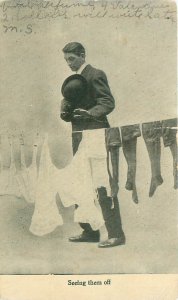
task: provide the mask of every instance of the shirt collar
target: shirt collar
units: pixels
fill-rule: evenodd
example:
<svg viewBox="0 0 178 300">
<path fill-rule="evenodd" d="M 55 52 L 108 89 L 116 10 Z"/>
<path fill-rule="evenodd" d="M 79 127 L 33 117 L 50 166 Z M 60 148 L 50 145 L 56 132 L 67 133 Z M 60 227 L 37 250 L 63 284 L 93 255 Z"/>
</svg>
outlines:
<svg viewBox="0 0 178 300">
<path fill-rule="evenodd" d="M 81 74 L 84 69 L 88 64 L 85 62 L 84 62 L 76 73 L 77 74 Z"/>
</svg>

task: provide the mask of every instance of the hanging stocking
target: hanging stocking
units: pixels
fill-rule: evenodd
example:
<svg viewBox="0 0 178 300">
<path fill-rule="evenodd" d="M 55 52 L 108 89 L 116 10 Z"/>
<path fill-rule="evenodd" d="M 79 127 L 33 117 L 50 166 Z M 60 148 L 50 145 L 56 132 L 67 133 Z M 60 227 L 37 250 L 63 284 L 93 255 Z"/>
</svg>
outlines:
<svg viewBox="0 0 178 300">
<path fill-rule="evenodd" d="M 118 186 L 119 178 L 119 149 L 121 145 L 121 141 L 120 132 L 118 127 L 114 127 L 116 128 L 109 128 L 105 130 L 105 141 L 107 153 L 107 165 L 109 178 L 111 189 L 111 197 L 117 197 L 117 196 L 119 189 L 119 184 Z M 110 163 L 111 165 L 113 167 L 110 167 Z"/>
<path fill-rule="evenodd" d="M 177 133 L 177 119 L 175 118 L 176 119 L 163 120 L 162 123 L 162 130 L 163 142 L 165 147 L 170 147 L 173 159 L 173 168 L 174 184 L 174 188 L 177 189 L 178 187 L 178 166 L 177 159 L 178 155 L 177 148 L 177 141 L 176 137 Z"/>
<path fill-rule="evenodd" d="M 135 203 L 138 203 L 138 198 L 136 186 L 136 151 L 137 141 L 137 137 L 141 136 L 141 133 L 140 128 L 138 124 L 133 125 L 125 126 L 121 127 L 122 141 L 123 152 L 128 165 L 127 176 L 127 181 L 125 187 L 127 190 L 132 191 L 132 198 Z"/>
<path fill-rule="evenodd" d="M 149 193 L 149 197 L 152 197 L 158 186 L 162 184 L 163 180 L 161 174 L 161 167 L 160 163 L 161 155 L 161 147 L 160 138 L 162 134 L 162 128 L 161 123 L 160 121 L 156 121 L 154 122 L 146 123 L 142 124 L 142 132 L 143 136 L 148 152 L 151 164 L 151 169 L 152 175 Z"/>
</svg>

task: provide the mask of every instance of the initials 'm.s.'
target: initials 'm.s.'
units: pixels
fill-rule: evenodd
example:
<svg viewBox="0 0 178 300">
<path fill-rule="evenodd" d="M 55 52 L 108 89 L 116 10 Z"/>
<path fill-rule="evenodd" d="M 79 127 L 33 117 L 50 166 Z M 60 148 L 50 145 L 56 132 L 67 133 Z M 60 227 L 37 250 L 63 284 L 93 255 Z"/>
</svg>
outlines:
<svg viewBox="0 0 178 300">
<path fill-rule="evenodd" d="M 19 33 L 31 34 L 33 31 L 32 25 L 31 24 L 27 24 L 24 28 L 19 28 L 16 26 L 11 25 L 7 26 L 8 25 L 3 25 L 4 29 L 4 33 L 12 32 Z"/>
</svg>

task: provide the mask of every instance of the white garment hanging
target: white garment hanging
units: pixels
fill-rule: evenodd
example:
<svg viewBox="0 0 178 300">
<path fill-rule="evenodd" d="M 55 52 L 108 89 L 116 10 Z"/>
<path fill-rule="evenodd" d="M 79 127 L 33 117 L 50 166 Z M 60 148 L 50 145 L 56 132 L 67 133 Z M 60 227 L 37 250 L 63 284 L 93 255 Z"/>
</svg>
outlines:
<svg viewBox="0 0 178 300">
<path fill-rule="evenodd" d="M 22 196 L 24 197 L 27 202 L 31 203 L 35 202 L 36 194 L 37 173 L 36 157 L 37 155 L 37 145 L 33 146 L 32 163 L 28 168 L 26 167 L 25 158 L 24 143 L 22 135 L 20 139 L 21 159 L 21 167 L 20 171 L 17 171 L 17 173 L 16 177 L 19 187 L 21 195 Z"/>
<path fill-rule="evenodd" d="M 28 168 L 27 168 L 29 180 L 29 185 L 30 189 L 29 192 L 30 196 L 30 200 L 31 202 L 35 202 L 36 198 L 36 192 L 37 176 L 37 153 L 38 147 L 37 145 L 33 145 L 32 163 Z"/>
<path fill-rule="evenodd" d="M 1 147 L 2 145 L 0 144 L 0 195 L 5 195 L 7 193 L 8 183 L 9 173 L 9 169 L 4 170 L 3 165 L 2 147 Z"/>
<path fill-rule="evenodd" d="M 3 168 L 3 164 L 2 153 L 1 140 L 1 135 L 0 137 L 0 173 L 2 173 Z"/>
<path fill-rule="evenodd" d="M 110 192 L 109 177 L 108 178 L 106 158 L 107 156 L 105 144 L 105 129 L 99 129 L 97 130 L 91 130 L 83 131 L 83 136 L 77 152 L 73 158 L 70 164 L 63 169 L 58 171 L 58 175 L 56 177 L 56 188 L 62 201 L 64 206 L 69 206 L 75 204 L 79 207 L 75 210 L 74 217 L 74 221 L 78 222 L 89 223 L 94 230 L 96 230 L 102 226 L 104 222 L 100 208 L 97 202 L 97 188 L 104 186 L 107 190 L 109 196 Z"/>
<path fill-rule="evenodd" d="M 55 229 L 58 225 L 62 224 L 62 219 L 59 220 L 59 212 L 56 205 L 55 198 L 57 191 L 64 206 L 78 205 L 78 207 L 75 211 L 74 216 L 74 221 L 77 222 L 90 223 L 92 228 L 95 230 L 99 229 L 104 223 L 101 211 L 98 203 L 97 202 L 97 188 L 101 186 L 105 186 L 108 192 L 110 190 L 109 181 L 107 170 L 105 140 L 105 132 L 103 128 L 102 130 L 85 131 L 77 152 L 69 165 L 64 168 L 59 170 L 53 165 L 51 161 L 47 142 L 47 138 L 46 138 L 42 148 L 40 163 L 39 174 L 37 182 L 37 188 L 35 209 L 30 228 L 31 232 L 37 235 L 42 235 L 50 232 Z"/>
<path fill-rule="evenodd" d="M 31 164 L 27 169 L 29 177 L 30 195 L 31 202 L 35 202 L 36 198 L 36 190 L 38 174 L 37 163 L 37 155 L 38 149 L 39 137 L 39 133 L 37 133 L 34 138 L 33 149 L 32 158 L 32 162 Z"/>
<path fill-rule="evenodd" d="M 20 192 L 18 184 L 16 177 L 17 172 L 15 164 L 14 156 L 13 151 L 13 142 L 11 138 L 10 140 L 10 168 L 6 171 L 8 172 L 3 172 L 4 179 L 5 189 L 3 194 L 17 196 L 15 197 L 20 197 Z M 7 177 L 7 184 L 5 184 L 6 179 Z"/>
<path fill-rule="evenodd" d="M 90 223 L 92 228 L 96 230 L 102 226 L 104 222 L 101 212 L 98 208 L 95 200 L 97 197 L 96 193 L 93 188 L 93 184 L 91 174 L 90 160 L 86 157 L 84 144 L 81 143 L 77 152 L 73 158 L 70 164 L 63 169 L 57 171 L 55 178 L 56 189 L 58 192 L 62 202 L 64 206 L 70 206 L 77 203 L 78 207 L 74 213 L 74 222 Z"/>
<path fill-rule="evenodd" d="M 24 143 L 21 143 L 20 148 L 21 165 L 21 169 L 16 172 L 16 177 L 18 184 L 20 192 L 21 197 L 23 196 L 27 202 L 31 202 L 30 195 L 29 179 L 28 172 L 26 166 L 25 160 Z"/>
<path fill-rule="evenodd" d="M 53 181 L 55 177 L 55 168 L 52 163 L 50 157 L 47 141 L 47 137 L 46 137 L 43 145 L 42 150 L 40 161 L 38 179 L 37 178 L 36 195 L 35 208 L 30 227 L 30 231 L 34 234 L 40 236 L 47 234 L 51 232 L 58 226 L 64 224 L 61 216 L 59 213 L 58 208 L 56 202 L 56 192 Z"/>
<path fill-rule="evenodd" d="M 105 129 L 98 129 L 94 130 L 89 130 L 83 131 L 83 141 L 85 149 L 86 157 L 90 160 L 92 176 L 93 186 L 95 190 L 101 187 L 105 187 L 107 191 L 107 195 L 111 197 L 111 190 L 109 181 L 109 177 L 107 169 L 107 155 L 105 141 Z"/>
</svg>

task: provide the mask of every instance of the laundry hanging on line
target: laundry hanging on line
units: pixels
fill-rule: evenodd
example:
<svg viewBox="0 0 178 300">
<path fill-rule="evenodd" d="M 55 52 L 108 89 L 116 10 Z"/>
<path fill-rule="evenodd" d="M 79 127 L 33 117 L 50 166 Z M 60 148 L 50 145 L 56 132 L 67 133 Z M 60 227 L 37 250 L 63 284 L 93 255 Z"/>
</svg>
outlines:
<svg viewBox="0 0 178 300">
<path fill-rule="evenodd" d="M 31 231 L 38 235 L 44 235 L 63 223 L 55 202 L 56 195 L 58 192 L 65 206 L 69 206 L 77 203 L 79 207 L 75 213 L 75 221 L 92 223 L 94 228 L 98 228 L 103 222 L 100 210 L 97 201 L 97 188 L 104 186 L 106 187 L 108 196 L 117 195 L 119 188 L 119 150 L 121 145 L 128 165 L 126 188 L 132 190 L 132 198 L 135 203 L 139 203 L 136 188 L 136 152 L 137 138 L 142 135 L 149 155 L 151 170 L 151 178 L 149 196 L 153 197 L 158 186 L 163 184 L 160 165 L 161 149 L 161 137 L 165 146 L 170 148 L 173 160 L 173 168 L 174 188 L 176 189 L 178 185 L 177 158 L 177 119 L 169 119 L 167 120 L 146 123 L 105 129 L 86 131 L 82 132 L 82 140 L 78 151 L 68 166 L 60 170 L 55 167 L 49 159 L 50 155 L 48 149 L 43 151 L 49 154 L 43 156 L 40 167 L 45 175 L 44 161 L 44 157 L 48 157 L 47 161 L 51 164 L 53 170 L 50 175 L 43 176 L 38 174 L 36 160 L 38 147 L 34 143 L 33 150 L 33 154 L 32 163 L 27 169 L 25 161 L 25 156 L 24 141 L 19 139 L 21 146 L 21 169 L 17 170 L 14 159 L 13 146 L 13 139 L 9 137 L 10 155 L 10 168 L 7 170 L 3 170 L 3 158 L 0 147 L 0 158 L 1 163 L 0 176 L 0 194 L 14 195 L 18 197 L 23 196 L 27 202 L 34 202 L 39 212 L 40 204 L 43 212 L 39 214 L 44 217 L 48 202 L 51 203 L 56 216 L 54 223 L 50 221 L 50 213 L 49 220 L 44 227 L 42 216 L 39 223 L 40 215 L 36 214 L 33 219 L 33 225 L 37 219 L 36 226 L 31 227 Z M 42 196 L 38 197 L 36 195 L 43 195 L 44 191 L 38 185 L 44 186 L 44 182 L 49 195 L 52 188 L 52 196 L 50 202 L 46 197 L 46 208 L 43 205 Z M 54 184 L 49 188 L 49 183 L 54 177 Z M 46 149 L 48 148 L 46 140 L 43 146 Z M 82 169 L 78 167 L 82 165 Z M 77 176 L 74 182 L 73 179 Z M 93 218 L 93 215 L 98 216 Z M 83 161 L 81 163 L 81 156 Z"/>
</svg>

